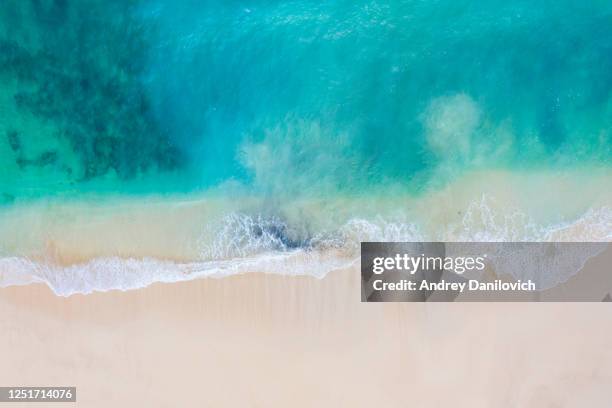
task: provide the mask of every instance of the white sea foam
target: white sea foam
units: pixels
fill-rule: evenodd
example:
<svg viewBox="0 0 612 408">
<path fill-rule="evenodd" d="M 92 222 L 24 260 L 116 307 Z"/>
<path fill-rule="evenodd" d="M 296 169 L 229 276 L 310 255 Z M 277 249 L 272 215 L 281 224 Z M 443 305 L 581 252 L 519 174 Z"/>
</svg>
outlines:
<svg viewBox="0 0 612 408">
<path fill-rule="evenodd" d="M 490 198 L 485 195 L 471 204 L 463 216 L 456 221 L 438 226 L 436 234 L 427 233 L 419 224 L 378 216 L 369 219 L 364 217 L 351 218 L 337 227 L 313 232 L 279 216 L 249 215 L 242 213 L 229 214 L 219 222 L 207 225 L 198 244 L 200 257 L 191 262 L 180 262 L 150 258 L 121 257 L 101 257 L 65 266 L 56 263 L 9 256 L 0 258 L 0 286 L 24 285 L 32 283 L 45 283 L 59 296 L 98 291 L 139 289 L 156 282 L 176 282 L 205 277 L 221 277 L 240 273 L 259 272 L 293 275 L 306 275 L 320 278 L 334 270 L 358 264 L 361 241 L 417 242 L 422 241 L 492 242 L 531 241 L 537 242 L 576 241 L 612 241 L 612 209 L 608 207 L 591 209 L 571 220 L 551 225 L 539 224 L 519 210 L 495 210 Z M 521 254 L 527 260 L 517 268 L 516 257 L 509 253 L 494 253 L 500 273 L 507 273 L 522 279 L 537 275 L 542 288 L 566 280 L 579 270 L 590 257 L 597 254 L 589 250 L 571 254 L 571 259 L 550 260 L 547 254 Z M 542 269 L 557 261 L 563 264 L 564 268 L 555 268 L 555 275 L 544 273 Z"/>
<path fill-rule="evenodd" d="M 52 265 L 15 257 L 7 258 L 0 258 L 0 287 L 23 285 L 34 283 L 46 283 L 57 295 L 64 296 L 114 290 L 129 290 L 142 288 L 157 282 L 177 282 L 206 277 L 218 278 L 241 273 L 256 272 L 275 273 L 299 276 L 306 275 L 321 278 L 330 271 L 349 266 L 353 260 L 318 252 L 309 253 L 301 250 L 282 253 L 267 253 L 252 257 L 219 261 L 211 261 L 180 263 L 150 259 L 99 258 L 83 263 L 67 266 Z"/>
</svg>

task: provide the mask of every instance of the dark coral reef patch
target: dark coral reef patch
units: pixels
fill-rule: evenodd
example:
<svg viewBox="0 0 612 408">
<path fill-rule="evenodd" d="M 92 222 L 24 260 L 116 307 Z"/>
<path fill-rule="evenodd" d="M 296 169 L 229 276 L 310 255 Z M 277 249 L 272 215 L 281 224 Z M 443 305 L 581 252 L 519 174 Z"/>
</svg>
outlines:
<svg viewBox="0 0 612 408">
<path fill-rule="evenodd" d="M 113 170 L 119 179 L 129 179 L 149 171 L 171 171 L 182 165 L 183 156 L 168 132 L 153 115 L 143 82 L 146 66 L 147 41 L 154 27 L 136 22 L 133 17 L 135 2 L 125 1 L 7 0 L 0 17 L 8 28 L 0 38 L 0 80 L 16 82 L 12 97 L 17 111 L 31 116 L 50 124 L 57 142 L 70 147 L 70 154 L 76 158 L 65 171 L 77 182 L 97 178 Z M 18 128 L 3 129 L 18 166 L 47 166 L 62 162 L 61 152 L 51 150 L 29 155 L 22 149 L 30 135 Z"/>
</svg>

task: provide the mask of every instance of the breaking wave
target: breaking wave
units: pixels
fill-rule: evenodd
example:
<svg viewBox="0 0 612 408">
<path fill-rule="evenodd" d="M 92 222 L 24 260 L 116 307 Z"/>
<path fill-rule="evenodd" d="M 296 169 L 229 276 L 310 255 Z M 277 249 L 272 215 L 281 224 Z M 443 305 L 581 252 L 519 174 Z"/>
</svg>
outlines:
<svg viewBox="0 0 612 408">
<path fill-rule="evenodd" d="M 149 257 L 139 258 L 102 257 L 70 265 L 62 265 L 19 257 L 0 257 L 0 287 L 44 282 L 58 295 L 86 294 L 98 291 L 139 289 L 157 282 L 177 282 L 206 277 L 216 278 L 245 273 L 258 272 L 292 275 L 302 275 L 320 278 L 335 270 L 357 266 L 359 262 L 360 243 L 366 241 L 410 242 L 419 241 L 495 242 L 522 241 L 599 241 L 612 242 L 612 209 L 605 207 L 590 210 L 571 221 L 546 226 L 535 222 L 516 210 L 507 214 L 496 214 L 487 204 L 487 197 L 472 203 L 461 220 L 437 235 L 428 234 L 418 224 L 391 220 L 382 216 L 371 219 L 354 217 L 332 230 L 323 230 L 313 233 L 304 228 L 298 228 L 279 216 L 250 215 L 243 213 L 230 213 L 219 224 L 207 226 L 208 231 L 198 242 L 200 258 L 190 262 L 167 261 Z M 593 253 L 572 254 L 578 260 L 569 264 L 574 269 L 559 271 L 546 277 L 542 284 L 547 285 L 567 279 L 580 268 Z M 515 274 L 500 263 L 500 272 Z M 523 267 L 520 278 L 530 272 Z M 504 254 L 497 254 L 497 259 L 504 260 Z M 538 269 L 538 276 L 544 276 Z M 214 239 L 206 241 L 211 235 Z"/>
</svg>

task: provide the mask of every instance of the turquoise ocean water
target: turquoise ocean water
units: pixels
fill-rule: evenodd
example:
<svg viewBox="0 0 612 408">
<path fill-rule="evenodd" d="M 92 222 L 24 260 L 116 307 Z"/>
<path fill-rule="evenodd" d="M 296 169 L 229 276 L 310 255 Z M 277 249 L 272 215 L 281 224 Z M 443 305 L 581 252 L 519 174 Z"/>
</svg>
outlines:
<svg viewBox="0 0 612 408">
<path fill-rule="evenodd" d="M 3 203 L 59 195 L 71 196 L 89 192 L 127 194 L 202 191 L 232 179 L 259 193 L 320 195 L 338 191 L 361 194 L 371 186 L 397 182 L 416 192 L 432 183 L 443 183 L 470 168 L 564 167 L 587 163 L 612 164 L 612 3 L 605 1 L 481 1 L 335 1 L 331 2 L 291 1 L 137 1 L 5 0 L 0 7 L 0 189 Z"/>
<path fill-rule="evenodd" d="M 317 1 L 5 0 L 0 5 L 0 214 L 38 203 L 125 197 L 146 201 L 148 197 L 203 197 L 212 192 L 232 203 L 224 217 L 219 211 L 211 218 L 230 217 L 221 230 L 232 229 L 235 240 L 216 242 L 216 248 L 244 245 L 246 235 L 252 250 L 312 247 L 319 230 L 289 234 L 292 224 L 310 225 L 297 209 L 290 217 L 292 201 L 321 200 L 331 202 L 320 210 L 338 226 L 348 224 L 356 204 L 344 206 L 339 199 L 380 198 L 391 191 L 419 198 L 443 189 L 469 173 L 502 171 L 529 179 L 533 174 L 595 169 L 609 176 L 612 165 L 612 1 L 467 1 L 463 0 Z M 244 214 L 237 204 L 255 196 L 263 209 L 283 204 L 284 212 Z M 596 221 L 599 237 L 612 237 L 612 217 L 608 211 Z M 0 256 L 21 255 L 13 241 L 0 242 Z M 387 233 L 377 238 L 407 239 L 403 232 Z M 587 204 L 574 215 L 591 214 Z M 15 218 L 5 214 L 4 230 Z M 260 245 L 263 236 L 273 244 Z M 369 214 L 379 211 L 375 202 Z"/>
</svg>

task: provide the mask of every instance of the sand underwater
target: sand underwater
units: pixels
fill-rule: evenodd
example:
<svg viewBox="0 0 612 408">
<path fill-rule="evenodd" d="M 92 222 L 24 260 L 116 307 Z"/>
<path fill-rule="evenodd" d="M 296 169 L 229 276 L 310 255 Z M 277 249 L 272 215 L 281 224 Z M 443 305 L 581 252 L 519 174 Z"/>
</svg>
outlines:
<svg viewBox="0 0 612 408">
<path fill-rule="evenodd" d="M 612 229 L 612 3 L 558 1 L 553 3 L 440 1 L 337 2 L 215 1 L 131 1 L 5 0 L 0 7 L 0 287 L 43 282 L 59 295 L 144 287 L 153 283 L 254 272 L 322 277 L 331 271 L 356 265 L 360 241 L 450 240 L 455 241 L 611 241 Z"/>
</svg>

